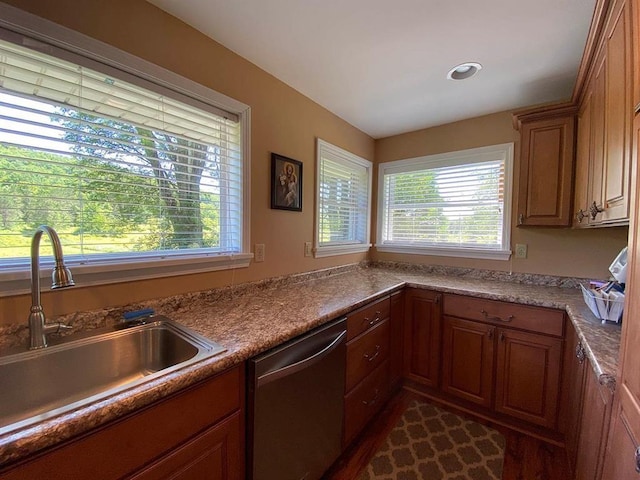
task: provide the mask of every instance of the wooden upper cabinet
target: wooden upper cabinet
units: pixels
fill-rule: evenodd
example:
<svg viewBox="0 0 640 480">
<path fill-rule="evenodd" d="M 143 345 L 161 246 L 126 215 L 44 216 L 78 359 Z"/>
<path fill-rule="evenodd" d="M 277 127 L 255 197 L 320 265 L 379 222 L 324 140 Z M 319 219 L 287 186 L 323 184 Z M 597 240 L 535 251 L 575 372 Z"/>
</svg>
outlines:
<svg viewBox="0 0 640 480">
<path fill-rule="evenodd" d="M 589 222 L 590 175 L 590 169 L 592 162 L 592 117 L 593 95 L 592 91 L 588 91 L 578 113 L 577 128 L 576 158 L 575 165 L 574 206 L 573 227 L 578 228 L 588 226 Z"/>
<path fill-rule="evenodd" d="M 631 45 L 629 3 L 621 1 L 615 4 L 609 20 L 606 41 L 605 143 L 605 151 L 603 175 L 603 191 L 602 199 L 603 209 L 601 222 L 605 223 L 629 221 L 630 169 L 630 132 L 632 117 L 631 82 Z"/>
<path fill-rule="evenodd" d="M 611 2 L 601 40 L 595 53 L 579 110 L 578 123 L 574 218 L 573 227 L 623 225 L 629 223 L 630 193 L 632 98 L 632 80 L 631 23 L 629 3 L 624 0 Z"/>
<path fill-rule="evenodd" d="M 633 62 L 634 67 L 633 72 L 633 103 L 635 112 L 640 114 L 640 1 L 634 0 L 631 3 L 632 27 L 631 25 L 632 35 L 632 40 Z"/>
<path fill-rule="evenodd" d="M 550 118 L 537 118 L 529 120 L 526 114 L 518 117 L 521 135 L 519 192 L 517 210 L 517 224 L 521 226 L 569 226 L 571 222 L 571 213 L 573 189 L 573 176 L 575 133 L 575 115 L 572 108 L 570 113 Z"/>
</svg>

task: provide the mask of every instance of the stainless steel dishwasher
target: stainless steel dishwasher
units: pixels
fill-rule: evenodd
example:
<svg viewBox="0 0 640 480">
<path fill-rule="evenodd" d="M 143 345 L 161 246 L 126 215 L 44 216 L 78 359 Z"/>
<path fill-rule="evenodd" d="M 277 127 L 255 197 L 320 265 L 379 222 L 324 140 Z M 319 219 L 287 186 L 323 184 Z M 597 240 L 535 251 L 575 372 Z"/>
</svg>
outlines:
<svg viewBox="0 0 640 480">
<path fill-rule="evenodd" d="M 342 318 L 251 359 L 248 365 L 248 479 L 253 480 L 318 480 L 339 455 L 341 448 L 346 355 L 346 320 Z"/>
</svg>

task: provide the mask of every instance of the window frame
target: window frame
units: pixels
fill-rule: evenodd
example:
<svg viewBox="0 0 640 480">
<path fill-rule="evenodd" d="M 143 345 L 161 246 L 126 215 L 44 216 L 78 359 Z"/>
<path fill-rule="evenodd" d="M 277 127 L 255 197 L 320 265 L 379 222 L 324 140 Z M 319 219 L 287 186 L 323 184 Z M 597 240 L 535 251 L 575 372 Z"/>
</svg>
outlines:
<svg viewBox="0 0 640 480">
<path fill-rule="evenodd" d="M 507 143 L 424 156 L 382 163 L 378 165 L 377 233 L 375 248 L 378 252 L 482 259 L 508 261 L 511 255 L 512 198 L 513 186 L 513 159 L 514 143 Z M 475 158 L 472 163 L 502 159 L 504 160 L 504 197 L 502 243 L 499 249 L 483 248 L 443 246 L 429 246 L 412 243 L 397 243 L 389 244 L 384 242 L 383 237 L 384 197 L 385 199 L 384 184 L 386 172 L 397 173 L 403 170 L 408 171 L 421 170 L 415 167 L 422 166 L 426 169 L 465 164 L 464 158 Z"/>
<path fill-rule="evenodd" d="M 372 180 L 373 166 L 372 162 L 334 145 L 317 137 L 316 156 L 316 211 L 314 245 L 314 257 L 317 258 L 347 254 L 361 253 L 368 252 L 372 245 L 370 241 L 371 229 Z M 364 228 L 365 236 L 363 240 L 359 242 L 338 242 L 320 245 L 320 212 L 321 208 L 320 185 L 320 181 L 322 169 L 322 157 L 325 152 L 347 165 L 352 164 L 360 167 L 364 167 L 367 173 L 367 199 L 366 218 L 362 219 L 365 223 Z"/>
<path fill-rule="evenodd" d="M 250 250 L 250 230 L 251 108 L 245 104 L 196 82 L 110 45 L 6 4 L 0 4 L 0 36 L 10 41 L 20 37 L 29 43 L 29 47 L 102 72 L 132 83 L 152 83 L 159 93 L 166 93 L 188 104 L 206 105 L 212 111 L 223 111 L 236 115 L 240 124 L 243 178 L 242 204 L 241 249 L 240 253 L 188 252 L 178 252 L 172 255 L 162 254 L 151 254 L 87 263 L 70 264 L 77 285 L 90 286 L 166 277 L 186 274 L 248 267 L 253 256 Z M 30 265 L 19 264 L 0 270 L 0 297 L 30 292 Z M 48 245 L 41 245 L 41 280 L 44 287 L 50 285 L 49 268 L 53 263 Z"/>
</svg>

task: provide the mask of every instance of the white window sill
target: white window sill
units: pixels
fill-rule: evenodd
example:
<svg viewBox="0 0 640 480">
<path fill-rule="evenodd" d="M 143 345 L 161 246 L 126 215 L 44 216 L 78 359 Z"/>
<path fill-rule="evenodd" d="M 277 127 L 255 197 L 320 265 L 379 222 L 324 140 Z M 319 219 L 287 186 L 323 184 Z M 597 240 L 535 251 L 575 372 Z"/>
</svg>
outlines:
<svg viewBox="0 0 640 480">
<path fill-rule="evenodd" d="M 338 245 L 324 246 L 316 247 L 314 253 L 314 257 L 319 258 L 347 254 L 364 253 L 369 251 L 371 244 L 350 244 L 348 245 Z"/>
<path fill-rule="evenodd" d="M 250 252 L 243 254 L 228 254 L 204 256 L 184 256 L 173 258 L 133 259 L 116 262 L 103 262 L 92 264 L 81 264 L 72 260 L 64 262 L 71 271 L 76 286 L 93 286 L 197 273 L 248 267 L 253 256 Z M 30 293 L 31 288 L 30 267 L 22 265 L 11 268 L 5 268 L 0 275 L 0 297 Z M 40 266 L 41 289 L 50 289 L 53 262 L 49 259 L 41 259 Z"/>
<path fill-rule="evenodd" d="M 508 261 L 512 252 L 509 250 L 503 250 L 462 248 L 429 247 L 425 247 L 414 245 L 400 245 L 376 244 L 375 246 L 378 252 L 408 254 L 437 256 L 456 257 L 480 259 L 497 260 Z"/>
</svg>

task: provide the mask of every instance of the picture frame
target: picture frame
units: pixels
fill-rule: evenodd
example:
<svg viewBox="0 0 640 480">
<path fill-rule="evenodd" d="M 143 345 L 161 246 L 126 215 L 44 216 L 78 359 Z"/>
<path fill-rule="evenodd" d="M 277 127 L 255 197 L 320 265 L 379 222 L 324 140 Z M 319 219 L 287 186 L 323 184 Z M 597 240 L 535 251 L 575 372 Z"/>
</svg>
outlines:
<svg viewBox="0 0 640 480">
<path fill-rule="evenodd" d="M 293 211 L 302 211 L 302 192 L 303 166 L 302 162 L 275 153 L 271 153 L 271 208 Z"/>
</svg>

